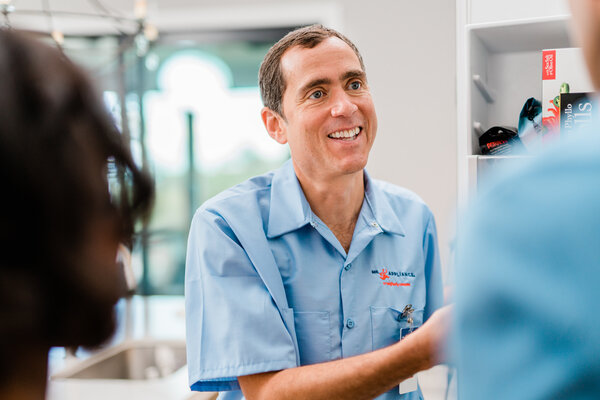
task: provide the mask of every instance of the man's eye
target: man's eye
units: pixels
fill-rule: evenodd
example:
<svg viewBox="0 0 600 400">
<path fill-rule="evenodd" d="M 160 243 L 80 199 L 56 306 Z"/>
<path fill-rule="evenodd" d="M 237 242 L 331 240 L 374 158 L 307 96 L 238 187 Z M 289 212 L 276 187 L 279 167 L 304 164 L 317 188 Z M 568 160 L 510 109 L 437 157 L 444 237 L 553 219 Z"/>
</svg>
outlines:
<svg viewBox="0 0 600 400">
<path fill-rule="evenodd" d="M 359 81 L 355 81 L 351 83 L 350 83 L 349 87 L 353 90 L 357 90 L 361 88 L 361 83 Z"/>
<path fill-rule="evenodd" d="M 314 92 L 310 95 L 310 98 L 316 99 L 320 99 L 323 95 L 323 92 L 320 90 L 318 90 Z"/>
</svg>

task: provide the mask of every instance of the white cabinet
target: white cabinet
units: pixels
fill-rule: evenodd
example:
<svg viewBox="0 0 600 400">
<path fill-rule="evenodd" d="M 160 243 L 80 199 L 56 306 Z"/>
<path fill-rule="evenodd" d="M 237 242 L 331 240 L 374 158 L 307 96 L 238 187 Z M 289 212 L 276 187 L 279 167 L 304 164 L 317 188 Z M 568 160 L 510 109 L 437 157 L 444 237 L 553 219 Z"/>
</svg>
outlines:
<svg viewBox="0 0 600 400">
<path fill-rule="evenodd" d="M 478 23 L 484 23 L 532 18 L 547 17 L 568 14 L 567 0 L 471 0 L 469 6 L 468 11 L 469 23 L 473 24 Z"/>
<path fill-rule="evenodd" d="M 481 132 L 496 125 L 517 127 L 520 109 L 529 97 L 534 97 L 541 101 L 542 89 L 541 69 L 542 65 L 541 50 L 548 48 L 573 47 L 569 37 L 569 19 L 565 0 L 508 0 L 501 1 L 481 0 L 457 0 L 457 80 L 458 164 L 459 204 L 464 205 L 476 187 L 481 166 L 485 164 L 486 158 L 479 155 L 478 138 Z M 497 163 L 498 158 L 491 158 L 490 162 Z"/>
</svg>

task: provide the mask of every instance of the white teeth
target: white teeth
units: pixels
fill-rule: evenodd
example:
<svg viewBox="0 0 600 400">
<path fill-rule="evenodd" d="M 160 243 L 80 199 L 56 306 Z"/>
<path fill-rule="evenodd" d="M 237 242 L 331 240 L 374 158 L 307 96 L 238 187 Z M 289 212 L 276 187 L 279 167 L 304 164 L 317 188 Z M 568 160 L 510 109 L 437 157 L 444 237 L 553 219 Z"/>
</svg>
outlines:
<svg viewBox="0 0 600 400">
<path fill-rule="evenodd" d="M 360 129 L 361 128 L 357 127 L 349 130 L 344 130 L 336 132 L 333 133 L 328 135 L 331 138 L 351 138 L 358 134 L 360 131 Z"/>
</svg>

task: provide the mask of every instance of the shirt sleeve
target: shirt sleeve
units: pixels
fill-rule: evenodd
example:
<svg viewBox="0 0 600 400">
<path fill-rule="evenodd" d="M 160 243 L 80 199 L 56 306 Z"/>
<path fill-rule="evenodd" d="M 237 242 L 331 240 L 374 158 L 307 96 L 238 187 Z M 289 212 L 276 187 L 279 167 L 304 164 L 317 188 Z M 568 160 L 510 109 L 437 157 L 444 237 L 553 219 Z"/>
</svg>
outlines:
<svg viewBox="0 0 600 400">
<path fill-rule="evenodd" d="M 424 313 L 424 322 L 428 319 L 434 311 L 441 307 L 444 303 L 443 294 L 443 288 L 441 266 L 438 244 L 437 231 L 434 216 L 430 213 L 424 236 L 423 245 L 425 260 L 426 294 L 426 303 Z"/>
<path fill-rule="evenodd" d="M 225 220 L 215 213 L 200 208 L 193 219 L 188 240 L 185 283 L 187 354 L 189 381 L 193 391 L 216 391 L 239 390 L 237 377 L 257 373 L 280 370 L 297 366 L 294 343 L 271 296 L 245 251 Z"/>
</svg>

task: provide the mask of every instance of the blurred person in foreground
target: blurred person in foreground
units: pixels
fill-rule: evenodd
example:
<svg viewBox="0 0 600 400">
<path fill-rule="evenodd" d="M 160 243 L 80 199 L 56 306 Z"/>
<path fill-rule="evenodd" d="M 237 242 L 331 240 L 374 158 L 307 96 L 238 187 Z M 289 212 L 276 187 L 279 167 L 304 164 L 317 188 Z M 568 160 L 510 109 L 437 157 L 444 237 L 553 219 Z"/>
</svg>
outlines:
<svg viewBox="0 0 600 400">
<path fill-rule="evenodd" d="M 120 271 L 115 260 L 119 243 L 131 244 L 135 220 L 147 214 L 153 191 L 151 181 L 137 169 L 121 136 L 85 75 L 58 51 L 14 31 L 1 30 L 0 35 L 0 177 L 2 192 L 0 202 L 0 399 L 40 400 L 45 397 L 48 352 L 51 346 L 98 346 L 110 337 L 115 327 L 114 306 L 120 294 Z M 116 171 L 124 177 L 122 186 L 109 192 L 108 171 Z"/>
<path fill-rule="evenodd" d="M 548 151 L 541 157 L 525 162 L 525 166 L 506 174 L 482 195 L 472 210 L 460 240 L 457 262 L 455 345 L 459 375 L 459 400 L 528 399 L 600 399 L 600 319 L 597 312 L 600 307 L 600 125 L 596 122 L 592 128 Z M 582 46 L 585 59 L 596 90 L 600 90 L 600 0 L 571 0 L 575 38 Z"/>
<path fill-rule="evenodd" d="M 438 363 L 437 345 L 445 338 L 445 312 L 433 312 L 442 305 L 442 284 L 434 217 L 428 207 L 414 192 L 371 178 L 364 170 L 377 130 L 377 119 L 362 59 L 354 43 L 338 32 L 316 24 L 290 32 L 269 50 L 260 68 L 259 79 L 264 106 L 261 114 L 268 134 L 280 144 L 289 144 L 292 159 L 277 170 L 248 180 L 207 201 L 195 214 L 190 232 L 186 268 L 186 315 L 188 368 L 192 390 L 221 391 L 219 399 L 374 399 L 423 399 L 412 375 Z"/>
</svg>

